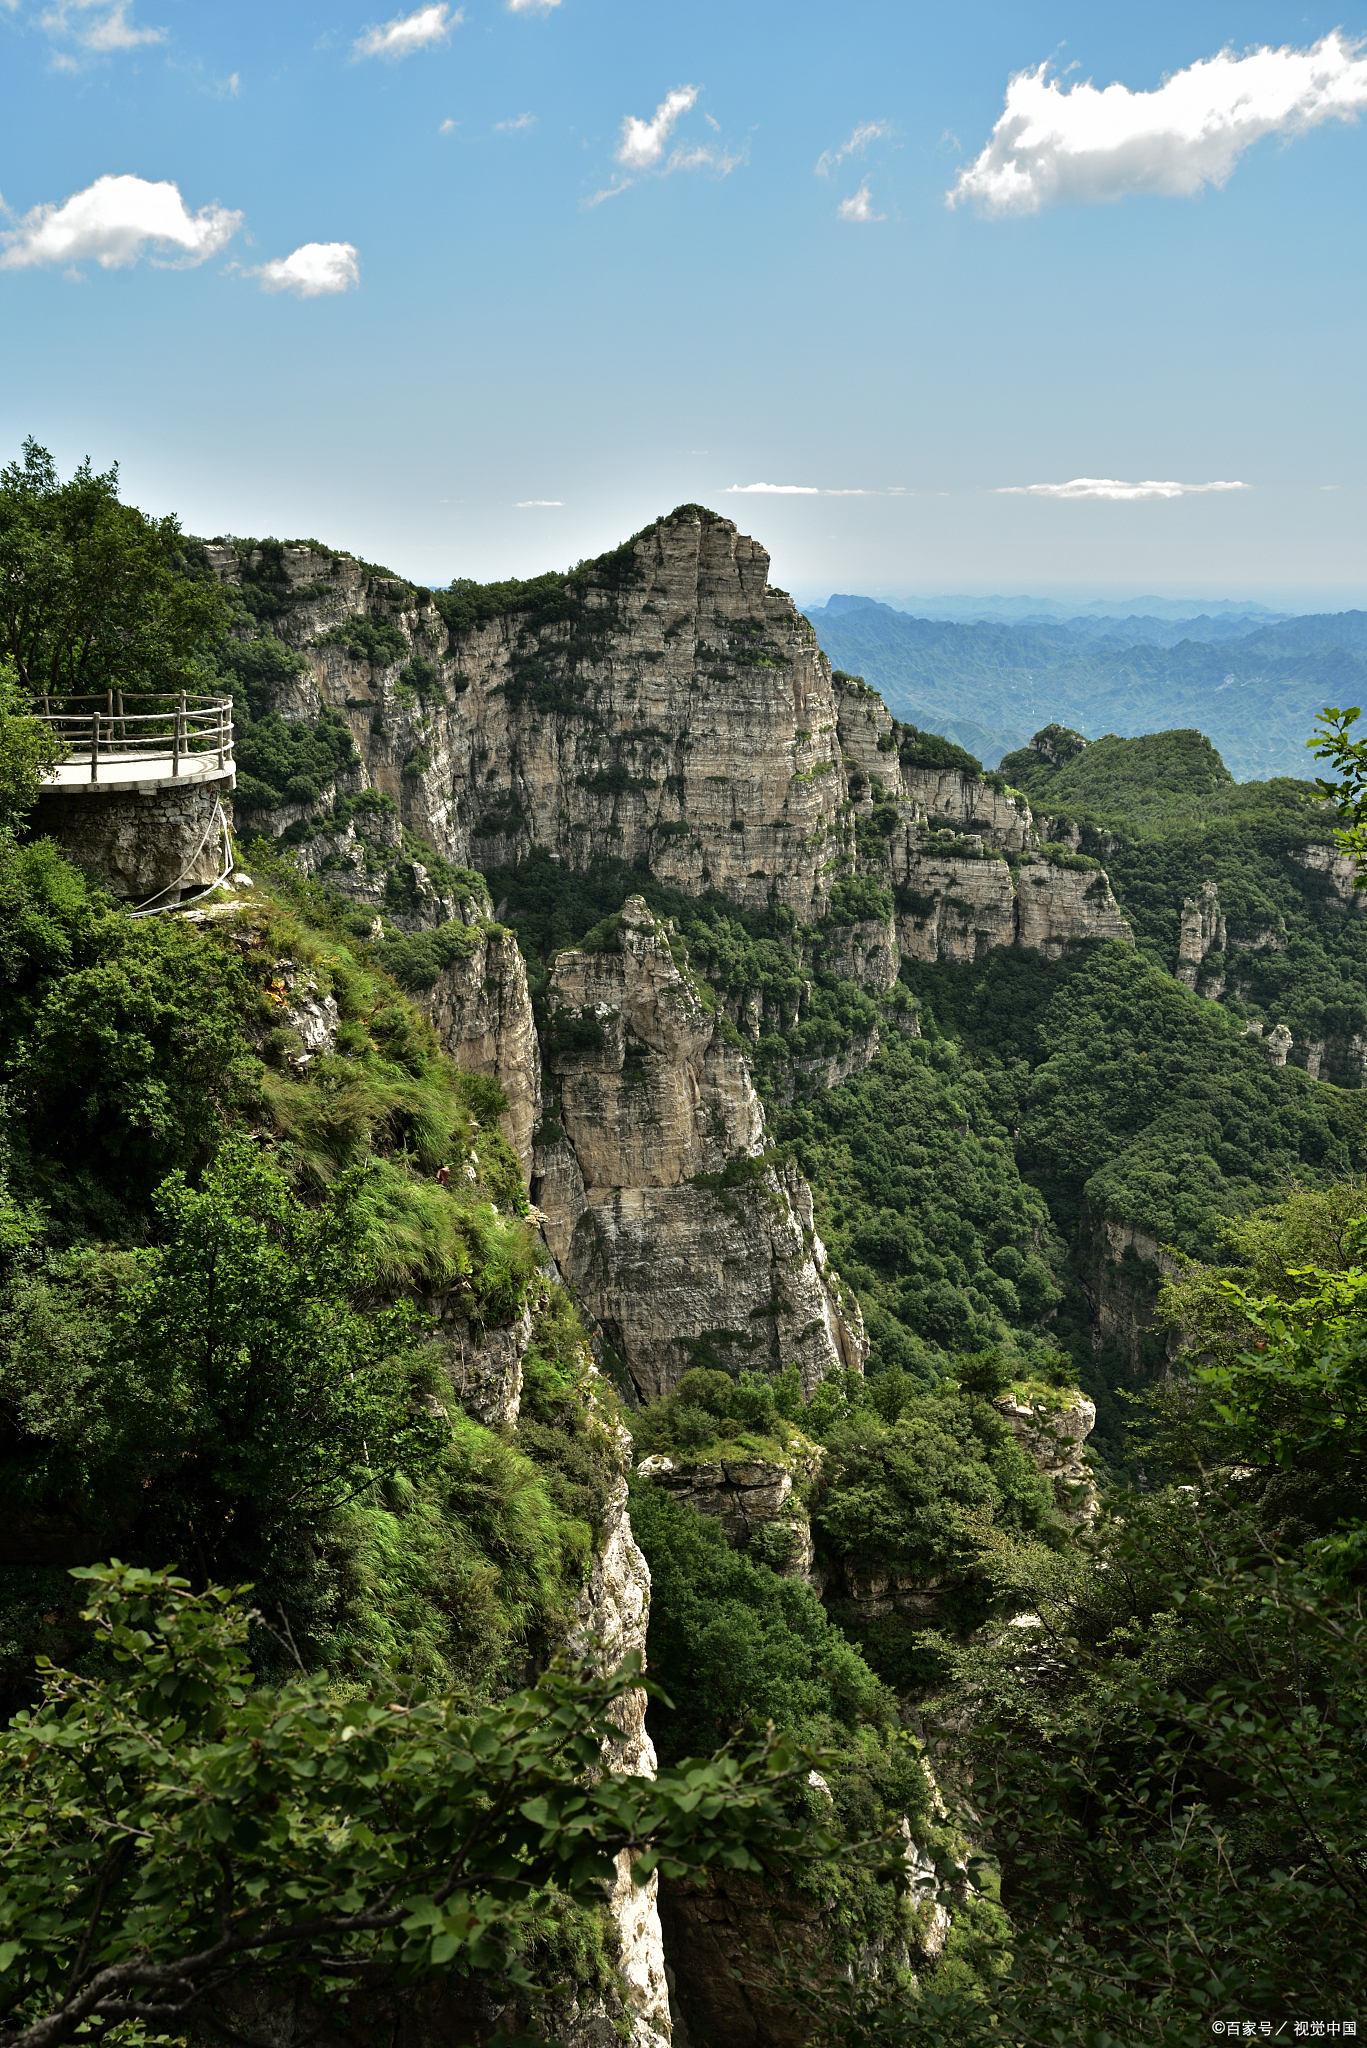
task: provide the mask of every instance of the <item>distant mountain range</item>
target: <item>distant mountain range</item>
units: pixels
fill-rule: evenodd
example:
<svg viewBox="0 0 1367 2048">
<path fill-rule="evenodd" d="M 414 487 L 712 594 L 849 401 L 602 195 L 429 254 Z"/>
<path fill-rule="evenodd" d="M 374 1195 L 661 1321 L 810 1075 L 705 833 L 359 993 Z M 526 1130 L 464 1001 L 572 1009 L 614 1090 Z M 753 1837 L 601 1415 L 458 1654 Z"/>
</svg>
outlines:
<svg viewBox="0 0 1367 2048">
<path fill-rule="evenodd" d="M 965 623 L 910 615 L 868 598 L 841 593 L 806 613 L 834 667 L 866 677 L 898 717 L 951 738 L 993 766 L 1051 720 L 1073 726 L 1090 738 L 1194 727 L 1209 736 L 1239 780 L 1315 773 L 1305 744 L 1325 704 L 1367 704 L 1367 611 L 1288 617 L 1264 612 L 1205 609 L 1199 616 L 1177 620 L 1159 615 L 1155 599 L 1146 613 L 1124 618 L 1101 615 Z"/>
</svg>

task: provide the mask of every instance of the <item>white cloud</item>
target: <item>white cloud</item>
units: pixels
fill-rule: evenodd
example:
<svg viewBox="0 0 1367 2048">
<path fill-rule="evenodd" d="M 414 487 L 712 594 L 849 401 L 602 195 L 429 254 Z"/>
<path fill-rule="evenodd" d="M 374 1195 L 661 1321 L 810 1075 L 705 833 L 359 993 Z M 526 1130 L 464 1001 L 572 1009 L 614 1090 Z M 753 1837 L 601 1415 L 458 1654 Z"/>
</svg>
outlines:
<svg viewBox="0 0 1367 2048">
<path fill-rule="evenodd" d="M 353 45 L 355 58 L 377 57 L 393 61 L 445 40 L 464 17 L 461 9 L 452 10 L 447 4 L 423 6 L 410 15 L 394 18 L 384 24 L 368 27 Z"/>
<path fill-rule="evenodd" d="M 80 38 L 84 46 L 95 51 L 122 50 L 163 41 L 164 31 L 158 28 L 137 28 L 127 20 L 127 0 L 118 0 L 116 4 L 92 24 Z M 86 4 L 86 0 L 78 0 L 78 4 Z"/>
<path fill-rule="evenodd" d="M 1170 481 L 1153 481 L 1129 482 L 1110 479 L 1078 478 L 1062 484 L 1038 484 L 1027 486 L 999 487 L 998 494 L 1030 495 L 1068 499 L 1095 499 L 1128 500 L 1151 498 L 1171 499 L 1193 494 L 1246 490 L 1252 487 L 1240 481 L 1215 481 L 1193 484 Z"/>
<path fill-rule="evenodd" d="M 444 135 L 453 132 L 459 124 L 452 118 L 448 117 L 441 122 L 438 133 Z"/>
<path fill-rule="evenodd" d="M 55 71 L 77 73 L 83 68 L 81 53 L 97 57 L 164 42 L 167 33 L 162 27 L 142 27 L 128 19 L 133 0 L 54 0 L 32 21 L 54 44 L 71 43 L 78 54 L 60 47 L 53 49 L 51 64 Z M 0 0 L 12 12 L 18 12 L 19 0 Z"/>
<path fill-rule="evenodd" d="M 874 212 L 872 205 L 869 181 L 865 179 L 856 193 L 839 204 L 837 211 L 839 219 L 859 223 L 871 223 L 884 220 L 884 215 Z"/>
<path fill-rule="evenodd" d="M 108 269 L 131 265 L 147 254 L 154 262 L 187 266 L 205 261 L 225 245 L 241 226 L 243 214 L 212 204 L 191 215 L 173 182 L 149 182 L 133 175 L 104 176 L 60 204 L 38 205 L 13 229 L 0 234 L 0 268 L 15 269 L 53 263 L 69 264 L 92 258 Z"/>
<path fill-rule="evenodd" d="M 52 38 L 71 37 L 82 47 L 98 54 L 158 43 L 165 39 L 165 30 L 154 27 L 138 27 L 127 19 L 132 0 L 58 0 L 38 18 L 38 26 Z M 59 55 L 54 61 L 60 69 L 76 69 L 71 58 Z"/>
<path fill-rule="evenodd" d="M 355 246 L 345 242 L 312 242 L 300 246 L 287 257 L 271 261 L 248 273 L 261 279 L 263 289 L 269 291 L 290 291 L 303 298 L 340 293 L 359 285 L 359 256 Z"/>
<path fill-rule="evenodd" d="M 516 501 L 515 509 L 546 508 L 561 508 L 564 501 L 538 500 L 530 500 L 528 501 Z"/>
<path fill-rule="evenodd" d="M 889 495 L 894 496 L 906 495 L 905 487 L 843 488 L 827 489 L 813 486 L 780 485 L 758 482 L 750 485 L 728 487 L 728 494 L 818 495 L 828 497 Z"/>
<path fill-rule="evenodd" d="M 508 0 L 508 10 L 514 12 L 548 12 L 560 4 L 560 0 Z"/>
<path fill-rule="evenodd" d="M 697 87 L 683 86 L 670 91 L 657 108 L 654 117 L 648 122 L 629 115 L 624 119 L 616 160 L 632 171 L 654 168 L 663 157 L 671 133 L 681 115 L 691 110 L 700 95 Z"/>
<path fill-rule="evenodd" d="M 947 202 L 971 201 L 991 215 L 1026 214 L 1052 203 L 1112 201 L 1134 192 L 1191 197 L 1205 184 L 1224 185 L 1243 151 L 1267 134 L 1297 135 L 1330 118 L 1351 119 L 1367 102 L 1367 60 L 1361 46 L 1335 30 L 1307 50 L 1259 48 L 1240 57 L 1228 49 L 1172 75 L 1156 91 L 1135 93 L 1116 82 L 1099 91 L 1089 81 L 1065 88 L 1042 66 L 1013 76 L 992 138 L 974 162 L 962 170 Z"/>
<path fill-rule="evenodd" d="M 630 115 L 624 119 L 615 158 L 626 172 L 615 174 L 612 183 L 583 202 L 590 209 L 628 190 L 641 174 L 664 176 L 680 171 L 708 169 L 724 177 L 746 160 L 744 151 L 736 152 L 704 143 L 690 146 L 680 143 L 665 157 L 670 137 L 680 117 L 692 109 L 699 98 L 699 87 L 681 86 L 668 93 L 649 122 Z"/>
<path fill-rule="evenodd" d="M 836 150 L 824 152 L 814 167 L 816 175 L 829 176 L 831 171 L 850 156 L 862 155 L 871 142 L 888 137 L 891 133 L 891 124 L 881 121 L 873 121 L 857 125 L 849 139 Z"/>
<path fill-rule="evenodd" d="M 537 118 L 535 114 L 528 112 L 516 117 L 495 123 L 495 132 L 514 132 L 527 129 L 536 124 Z"/>
</svg>

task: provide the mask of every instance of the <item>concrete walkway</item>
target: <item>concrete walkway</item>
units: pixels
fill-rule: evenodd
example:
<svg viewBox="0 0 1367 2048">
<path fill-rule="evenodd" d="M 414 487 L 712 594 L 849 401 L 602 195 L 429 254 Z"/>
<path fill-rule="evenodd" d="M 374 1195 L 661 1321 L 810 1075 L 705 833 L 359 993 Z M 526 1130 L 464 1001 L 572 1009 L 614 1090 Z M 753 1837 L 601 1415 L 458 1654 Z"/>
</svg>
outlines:
<svg viewBox="0 0 1367 2048">
<path fill-rule="evenodd" d="M 97 780 L 92 783 L 89 753 L 62 763 L 44 782 L 43 788 L 76 794 L 84 790 L 150 790 L 166 783 L 185 785 L 227 779 L 231 785 L 236 779 L 231 755 L 222 766 L 216 752 L 181 755 L 178 774 L 173 773 L 175 764 L 170 753 L 162 754 L 140 751 L 121 752 L 101 749 L 97 764 Z"/>
</svg>

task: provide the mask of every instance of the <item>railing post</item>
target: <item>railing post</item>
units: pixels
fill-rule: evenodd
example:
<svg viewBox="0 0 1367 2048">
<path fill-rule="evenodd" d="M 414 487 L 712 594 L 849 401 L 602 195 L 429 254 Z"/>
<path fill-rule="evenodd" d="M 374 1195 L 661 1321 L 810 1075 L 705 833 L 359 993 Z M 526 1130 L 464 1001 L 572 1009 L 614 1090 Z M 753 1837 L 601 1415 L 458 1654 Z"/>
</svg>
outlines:
<svg viewBox="0 0 1367 2048">
<path fill-rule="evenodd" d="M 119 725 L 119 741 L 126 748 L 127 742 L 126 725 L 124 717 L 121 687 L 117 692 L 117 706 Z"/>
<path fill-rule="evenodd" d="M 92 713 L 91 769 L 90 774 L 90 783 L 96 783 L 98 779 L 98 765 L 100 734 L 100 719 L 98 711 Z"/>
<path fill-rule="evenodd" d="M 182 743 L 184 714 L 182 709 L 176 711 L 174 725 L 173 750 L 173 761 L 172 772 L 173 776 L 178 776 L 180 772 L 180 759 Z"/>
</svg>

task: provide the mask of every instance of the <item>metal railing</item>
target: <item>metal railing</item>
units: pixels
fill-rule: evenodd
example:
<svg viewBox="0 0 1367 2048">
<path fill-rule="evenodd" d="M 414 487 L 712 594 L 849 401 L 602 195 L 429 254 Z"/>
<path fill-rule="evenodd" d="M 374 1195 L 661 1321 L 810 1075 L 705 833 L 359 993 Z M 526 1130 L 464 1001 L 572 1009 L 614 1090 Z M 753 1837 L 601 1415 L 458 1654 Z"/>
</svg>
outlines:
<svg viewBox="0 0 1367 2048">
<path fill-rule="evenodd" d="M 126 692 L 115 689 L 94 695 L 44 696 L 34 700 L 31 715 L 42 719 L 71 748 L 62 767 L 89 765 L 89 782 L 99 782 L 101 764 L 125 777 L 129 768 L 146 767 L 152 775 L 176 777 L 216 756 L 214 765 L 221 770 L 233 761 L 232 697 L 173 693 Z"/>
</svg>

